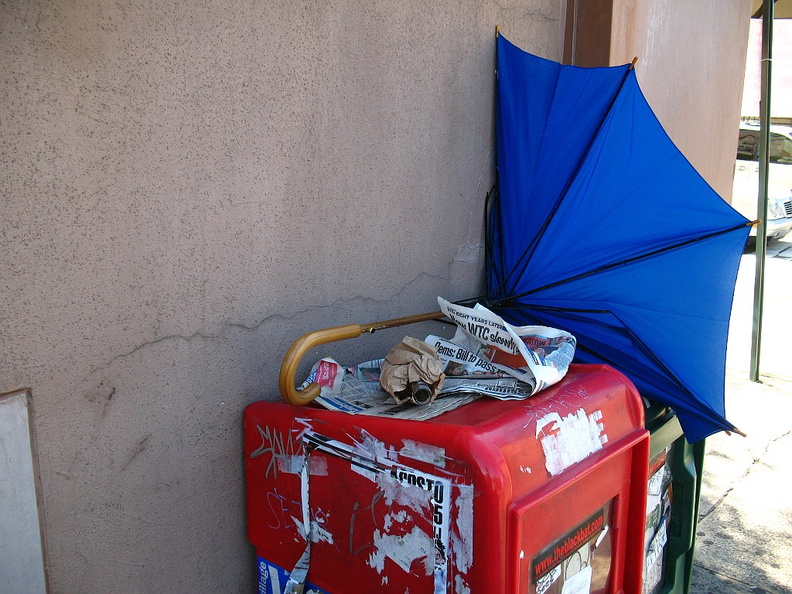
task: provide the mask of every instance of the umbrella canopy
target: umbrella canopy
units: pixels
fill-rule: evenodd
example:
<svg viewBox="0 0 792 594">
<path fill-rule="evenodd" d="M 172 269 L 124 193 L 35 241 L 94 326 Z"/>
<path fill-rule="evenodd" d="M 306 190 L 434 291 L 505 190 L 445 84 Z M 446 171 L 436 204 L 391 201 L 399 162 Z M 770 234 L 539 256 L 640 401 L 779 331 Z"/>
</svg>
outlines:
<svg viewBox="0 0 792 594">
<path fill-rule="evenodd" d="M 725 357 L 729 318 L 739 262 L 751 225 L 710 187 L 668 137 L 641 92 L 632 66 L 585 68 L 565 66 L 526 53 L 498 35 L 498 190 L 490 205 L 488 218 L 487 305 L 515 325 L 542 324 L 567 330 L 578 338 L 577 361 L 607 363 L 628 375 L 644 396 L 674 408 L 688 440 L 694 442 L 717 431 L 736 429 L 724 416 Z"/>
</svg>

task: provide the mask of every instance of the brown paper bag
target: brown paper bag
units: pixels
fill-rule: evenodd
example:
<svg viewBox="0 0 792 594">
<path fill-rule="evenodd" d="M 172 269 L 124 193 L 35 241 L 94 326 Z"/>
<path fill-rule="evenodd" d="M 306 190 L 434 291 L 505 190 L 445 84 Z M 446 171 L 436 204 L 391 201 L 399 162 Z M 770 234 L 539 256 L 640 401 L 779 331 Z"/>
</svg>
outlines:
<svg viewBox="0 0 792 594">
<path fill-rule="evenodd" d="M 395 346 L 385 358 L 381 369 L 380 382 L 384 390 L 393 396 L 397 403 L 411 401 L 417 404 L 427 404 L 433 402 L 443 383 L 445 376 L 443 372 L 443 363 L 439 358 L 434 347 L 423 341 L 408 336 Z"/>
</svg>

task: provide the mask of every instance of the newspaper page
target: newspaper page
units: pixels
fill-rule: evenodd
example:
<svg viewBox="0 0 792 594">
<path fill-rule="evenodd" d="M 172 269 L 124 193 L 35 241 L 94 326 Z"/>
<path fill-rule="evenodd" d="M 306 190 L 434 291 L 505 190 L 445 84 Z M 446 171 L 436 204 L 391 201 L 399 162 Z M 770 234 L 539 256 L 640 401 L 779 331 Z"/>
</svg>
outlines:
<svg viewBox="0 0 792 594">
<path fill-rule="evenodd" d="M 450 341 L 430 334 L 424 341 L 435 347 L 444 366 L 445 379 L 440 392 L 441 396 L 454 394 L 475 393 L 500 399 L 525 399 L 534 393 L 535 384 L 532 377 L 522 374 L 522 379 L 518 379 L 493 364 L 485 357 L 478 344 L 470 343 L 465 335 L 459 332 Z"/>
<path fill-rule="evenodd" d="M 352 369 L 346 369 L 331 358 L 325 358 L 315 364 L 309 376 L 299 389 L 303 389 L 316 380 L 322 390 L 315 402 L 328 409 L 354 414 L 370 415 L 404 419 L 425 420 L 434 417 L 480 398 L 481 394 L 469 393 L 460 393 L 450 394 L 446 397 L 438 397 L 431 405 L 419 406 L 411 403 L 397 404 L 391 395 L 384 391 L 379 382 L 379 376 L 381 365 L 384 359 L 380 359 L 363 363 Z"/>
<path fill-rule="evenodd" d="M 445 379 L 436 401 L 422 406 L 411 403 L 397 404 L 391 395 L 384 391 L 379 381 L 383 358 L 362 363 L 353 368 L 346 368 L 329 357 L 316 363 L 301 389 L 313 382 L 319 384 L 321 391 L 315 402 L 326 408 L 349 413 L 418 420 L 425 420 L 461 406 L 484 396 L 505 400 L 527 398 L 563 378 L 574 356 L 576 341 L 572 335 L 562 330 L 541 326 L 513 327 L 489 310 L 479 305 L 473 308 L 463 307 L 438 298 L 443 313 L 457 325 L 456 333 L 449 339 L 429 334 L 424 341 L 436 349 L 444 368 Z"/>
<path fill-rule="evenodd" d="M 574 356 L 576 340 L 569 332 L 544 326 L 511 326 L 495 313 L 477 303 L 474 309 L 454 304 L 438 297 L 438 302 L 444 314 L 458 326 L 457 334 L 452 342 L 464 346 L 460 333 L 465 336 L 464 347 L 473 355 L 486 360 L 499 371 L 532 386 L 531 395 L 558 382 L 564 377 Z"/>
</svg>

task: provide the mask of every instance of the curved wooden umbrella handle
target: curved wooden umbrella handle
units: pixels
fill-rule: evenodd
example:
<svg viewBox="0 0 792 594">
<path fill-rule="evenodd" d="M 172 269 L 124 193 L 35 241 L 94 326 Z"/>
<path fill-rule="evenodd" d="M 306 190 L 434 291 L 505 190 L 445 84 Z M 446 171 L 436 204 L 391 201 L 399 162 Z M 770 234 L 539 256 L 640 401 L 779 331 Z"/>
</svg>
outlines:
<svg viewBox="0 0 792 594">
<path fill-rule="evenodd" d="M 279 373 L 279 387 L 282 398 L 291 404 L 298 406 L 303 406 L 309 403 L 320 394 L 320 386 L 314 382 L 307 386 L 304 390 L 300 390 L 295 387 L 295 376 L 300 362 L 307 352 L 316 347 L 327 343 L 356 338 L 365 332 L 372 333 L 377 330 L 405 325 L 444 317 L 441 311 L 387 320 L 364 325 L 352 324 L 313 331 L 300 336 L 290 347 L 285 354 Z"/>
</svg>

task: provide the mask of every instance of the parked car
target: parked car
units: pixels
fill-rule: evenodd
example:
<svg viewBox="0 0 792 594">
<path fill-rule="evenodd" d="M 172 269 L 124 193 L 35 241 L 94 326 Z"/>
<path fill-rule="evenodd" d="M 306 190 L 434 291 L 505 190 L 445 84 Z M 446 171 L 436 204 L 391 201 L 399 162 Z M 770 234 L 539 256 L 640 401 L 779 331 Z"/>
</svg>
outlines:
<svg viewBox="0 0 792 594">
<path fill-rule="evenodd" d="M 769 239 L 777 239 L 785 236 L 792 228 L 792 127 L 772 125 L 770 129 L 769 158 L 767 230 L 766 234 Z M 759 179 L 758 155 L 759 149 L 759 125 L 741 124 L 740 128 L 731 205 L 750 220 L 757 220 Z M 751 230 L 751 235 L 755 237 L 757 226 Z"/>
</svg>

